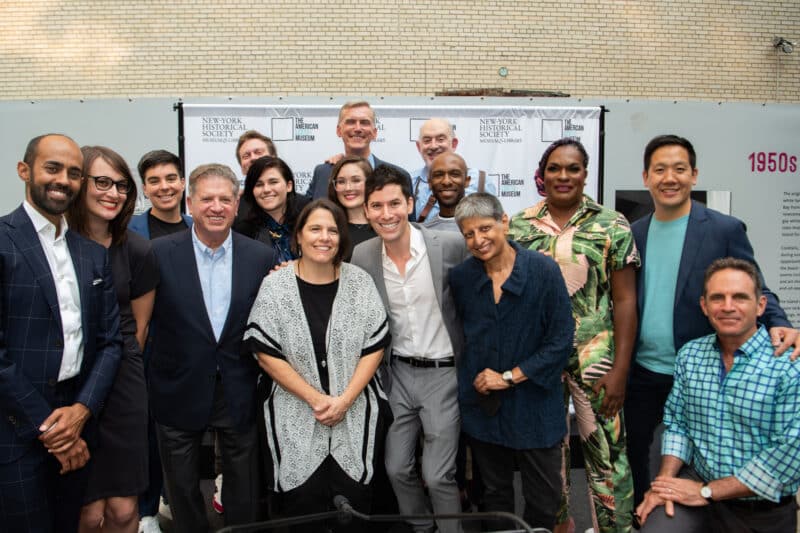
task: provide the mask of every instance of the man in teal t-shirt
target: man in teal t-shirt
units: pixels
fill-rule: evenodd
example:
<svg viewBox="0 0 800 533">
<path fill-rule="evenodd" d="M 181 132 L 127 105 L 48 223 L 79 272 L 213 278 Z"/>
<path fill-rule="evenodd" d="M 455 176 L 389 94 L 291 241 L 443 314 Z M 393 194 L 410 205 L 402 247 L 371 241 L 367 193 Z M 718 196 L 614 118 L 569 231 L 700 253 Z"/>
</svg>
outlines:
<svg viewBox="0 0 800 533">
<path fill-rule="evenodd" d="M 635 222 L 631 227 L 642 258 L 642 266 L 637 276 L 639 327 L 634 364 L 631 369 L 625 407 L 626 427 L 628 434 L 628 453 L 634 479 L 635 501 L 639 503 L 651 480 L 648 463 L 649 451 L 655 429 L 661 423 L 664 405 L 672 386 L 672 374 L 676 353 L 686 342 L 714 332 L 700 309 L 705 269 L 716 259 L 730 256 L 756 263 L 743 223 L 736 218 L 719 213 L 691 200 L 690 194 L 697 181 L 696 155 L 692 144 L 686 139 L 673 135 L 662 135 L 651 140 L 645 149 L 643 179 L 652 196 L 655 207 L 654 213 Z M 776 296 L 765 287 L 767 306 L 761 321 L 768 329 L 777 355 L 783 353 L 789 346 L 794 345 L 793 357 L 800 355 L 800 337 L 780 307 Z"/>
</svg>

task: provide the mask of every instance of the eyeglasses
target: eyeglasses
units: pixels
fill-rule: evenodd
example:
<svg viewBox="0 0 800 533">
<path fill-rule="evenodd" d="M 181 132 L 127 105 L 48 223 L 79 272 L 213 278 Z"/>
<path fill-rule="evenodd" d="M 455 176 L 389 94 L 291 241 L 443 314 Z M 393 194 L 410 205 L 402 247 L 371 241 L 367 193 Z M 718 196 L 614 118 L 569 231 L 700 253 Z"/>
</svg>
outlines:
<svg viewBox="0 0 800 533">
<path fill-rule="evenodd" d="M 95 186 L 98 191 L 108 191 L 115 185 L 119 194 L 126 194 L 131 190 L 131 186 L 128 180 L 123 180 L 115 181 L 111 178 L 106 176 L 87 176 L 93 180 L 94 180 Z"/>
<path fill-rule="evenodd" d="M 365 180 L 362 178 L 355 178 L 349 179 L 341 178 L 337 178 L 334 182 L 334 188 L 337 190 L 341 190 L 345 189 L 349 186 L 356 188 L 364 184 Z"/>
</svg>

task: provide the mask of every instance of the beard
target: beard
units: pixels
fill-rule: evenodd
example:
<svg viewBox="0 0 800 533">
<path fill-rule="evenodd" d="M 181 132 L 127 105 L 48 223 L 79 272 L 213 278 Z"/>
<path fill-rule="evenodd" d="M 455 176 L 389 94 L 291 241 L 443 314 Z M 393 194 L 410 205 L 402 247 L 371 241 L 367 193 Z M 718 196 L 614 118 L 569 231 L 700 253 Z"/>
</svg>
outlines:
<svg viewBox="0 0 800 533">
<path fill-rule="evenodd" d="M 44 185 L 37 183 L 35 176 L 29 181 L 29 186 L 31 201 L 37 208 L 50 215 L 57 216 L 62 215 L 68 208 L 72 202 L 75 196 L 75 192 L 66 185 L 56 184 L 48 184 Z M 60 191 L 65 195 L 65 199 L 54 199 L 48 195 L 48 191 Z"/>
</svg>

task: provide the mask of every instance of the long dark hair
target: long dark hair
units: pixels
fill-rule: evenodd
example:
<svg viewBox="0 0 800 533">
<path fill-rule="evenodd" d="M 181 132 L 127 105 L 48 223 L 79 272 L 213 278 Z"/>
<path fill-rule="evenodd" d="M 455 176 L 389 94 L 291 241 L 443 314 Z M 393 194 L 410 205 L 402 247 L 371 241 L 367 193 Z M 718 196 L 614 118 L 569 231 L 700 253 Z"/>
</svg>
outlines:
<svg viewBox="0 0 800 533">
<path fill-rule="evenodd" d="M 134 211 L 137 197 L 137 188 L 129 167 L 122 156 L 108 147 L 100 146 L 85 146 L 81 148 L 84 159 L 82 172 L 85 177 L 82 182 L 80 190 L 67 212 L 67 219 L 71 228 L 87 238 L 91 237 L 88 228 L 88 212 L 85 199 L 89 180 L 89 170 L 94 162 L 99 158 L 108 164 L 125 179 L 129 182 L 129 189 L 121 210 L 109 223 L 109 230 L 111 234 L 112 244 L 117 245 L 125 242 L 127 235 L 127 227 Z"/>
<path fill-rule="evenodd" d="M 277 169 L 284 181 L 292 184 L 292 190 L 287 192 L 284 218 L 282 223 L 289 228 L 294 228 L 301 207 L 296 191 L 296 187 L 293 173 L 290 167 L 280 158 L 268 156 L 263 156 L 253 162 L 247 173 L 242 200 L 249 209 L 242 222 L 252 227 L 260 227 L 266 220 L 269 215 L 256 203 L 254 196 L 254 187 L 263 173 L 270 168 Z"/>
</svg>

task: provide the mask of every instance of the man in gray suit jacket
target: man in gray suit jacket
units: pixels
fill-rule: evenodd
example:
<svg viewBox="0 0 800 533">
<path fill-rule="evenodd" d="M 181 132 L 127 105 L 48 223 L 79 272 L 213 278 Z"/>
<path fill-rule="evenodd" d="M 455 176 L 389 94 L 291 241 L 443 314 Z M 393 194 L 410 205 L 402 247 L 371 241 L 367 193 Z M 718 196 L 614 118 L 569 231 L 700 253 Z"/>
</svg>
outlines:
<svg viewBox="0 0 800 533">
<path fill-rule="evenodd" d="M 425 436 L 422 472 L 435 514 L 460 513 L 460 501 L 455 477 L 460 421 L 458 406 L 456 364 L 463 347 L 463 335 L 447 280 L 448 271 L 469 256 L 459 234 L 430 231 L 408 222 L 408 215 L 413 213 L 413 198 L 410 186 L 402 175 L 391 167 L 384 166 L 377 169 L 366 185 L 366 215 L 379 237 L 360 244 L 354 250 L 352 263 L 364 268 L 373 278 L 387 309 L 393 342 L 389 357 L 389 371 L 383 366 L 382 377 L 389 377 L 386 383 L 394 419 L 386 438 L 386 469 L 397 498 L 400 512 L 404 514 L 425 514 L 431 510 L 415 467 L 415 449 L 421 428 Z M 455 520 L 442 520 L 437 525 L 442 533 L 461 531 L 460 525 Z M 417 520 L 410 522 L 415 532 L 432 532 L 434 525 L 431 521 Z"/>
<path fill-rule="evenodd" d="M 377 136 L 377 130 L 375 120 L 375 112 L 367 101 L 355 101 L 344 104 L 340 110 L 336 130 L 336 134 L 342 139 L 344 146 L 344 155 L 352 155 L 362 157 L 367 160 L 373 169 L 383 165 L 391 167 L 407 180 L 410 189 L 411 179 L 409 174 L 401 168 L 379 159 L 370 150 L 371 143 Z M 312 180 L 305 194 L 311 199 L 328 198 L 328 184 L 333 165 L 343 156 L 337 155 L 329 160 L 315 167 Z"/>
</svg>

